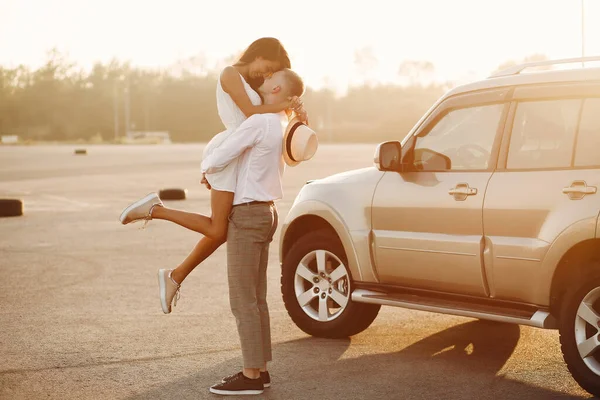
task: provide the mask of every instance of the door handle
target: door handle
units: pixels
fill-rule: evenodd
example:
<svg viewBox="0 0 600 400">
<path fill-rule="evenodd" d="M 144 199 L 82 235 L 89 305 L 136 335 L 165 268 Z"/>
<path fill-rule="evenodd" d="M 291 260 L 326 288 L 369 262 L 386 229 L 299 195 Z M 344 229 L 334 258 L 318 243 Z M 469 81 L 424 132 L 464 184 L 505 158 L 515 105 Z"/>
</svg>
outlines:
<svg viewBox="0 0 600 400">
<path fill-rule="evenodd" d="M 468 183 L 458 183 L 455 187 L 450 189 L 447 194 L 454 196 L 455 200 L 460 201 L 465 201 L 468 196 L 472 196 L 477 194 L 477 188 L 473 188 L 469 187 Z"/>
<path fill-rule="evenodd" d="M 477 193 L 477 189 L 468 187 L 467 188 L 461 187 L 462 188 L 457 187 L 456 188 L 450 189 L 448 193 L 451 195 L 464 195 L 469 196 L 478 194 Z"/>
<path fill-rule="evenodd" d="M 570 186 L 562 189 L 562 193 L 567 194 L 571 200 L 577 200 L 581 199 L 587 195 L 595 194 L 597 191 L 597 187 L 591 186 L 587 186 L 586 181 L 574 181 Z"/>
<path fill-rule="evenodd" d="M 563 188 L 562 192 L 566 194 L 573 193 L 590 194 L 594 194 L 597 192 L 597 188 L 595 187 L 576 188 L 570 187 L 566 187 L 568 188 Z"/>
</svg>

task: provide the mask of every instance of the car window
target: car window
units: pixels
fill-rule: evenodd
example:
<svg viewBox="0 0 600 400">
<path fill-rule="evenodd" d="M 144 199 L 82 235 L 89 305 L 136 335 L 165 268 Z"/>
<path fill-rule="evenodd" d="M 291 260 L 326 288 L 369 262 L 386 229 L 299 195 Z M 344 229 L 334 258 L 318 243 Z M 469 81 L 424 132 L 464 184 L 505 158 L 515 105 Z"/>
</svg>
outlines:
<svg viewBox="0 0 600 400">
<path fill-rule="evenodd" d="M 577 139 L 577 143 L 575 157 L 575 166 L 581 167 L 592 166 L 600 166 L 600 99 L 596 98 L 586 99 L 583 106 Z"/>
<path fill-rule="evenodd" d="M 453 110 L 440 119 L 433 127 L 417 137 L 415 145 L 414 160 L 416 169 L 422 171 L 457 170 L 483 170 L 488 169 L 494 142 L 504 107 L 503 103 Z M 447 157 L 449 164 L 440 155 Z"/>
<path fill-rule="evenodd" d="M 513 124 L 507 163 L 507 169 L 527 169 L 566 168 L 571 166 L 575 133 L 582 100 L 578 99 L 523 102 L 518 104 Z"/>
</svg>

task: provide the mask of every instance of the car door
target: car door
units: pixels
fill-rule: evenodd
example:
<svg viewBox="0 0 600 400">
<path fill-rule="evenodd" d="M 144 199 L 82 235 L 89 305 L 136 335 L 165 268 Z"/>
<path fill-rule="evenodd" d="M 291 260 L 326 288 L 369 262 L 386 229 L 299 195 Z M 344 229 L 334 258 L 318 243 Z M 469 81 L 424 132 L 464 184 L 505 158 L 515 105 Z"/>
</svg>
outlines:
<svg viewBox="0 0 600 400">
<path fill-rule="evenodd" d="M 553 271 L 545 267 L 545 258 L 557 237 L 578 223 L 577 233 L 583 236 L 594 236 L 597 216 L 600 208 L 600 126 L 600 85 L 587 83 L 583 85 L 550 85 L 516 89 L 498 167 L 489 184 L 484 207 L 484 231 L 488 252 L 485 260 L 489 266 L 491 294 L 495 298 L 547 305 L 549 298 L 549 289 Z"/>
<path fill-rule="evenodd" d="M 495 164 L 499 145 L 499 139 L 508 110 L 507 98 L 510 89 L 501 89 L 453 97 L 441 103 L 406 142 L 403 151 L 411 161 L 407 172 L 386 172 L 375 190 L 372 209 L 372 221 L 375 267 L 380 283 L 447 292 L 486 296 L 487 291 L 481 256 L 481 245 L 483 236 L 482 213 L 484 194 Z"/>
</svg>

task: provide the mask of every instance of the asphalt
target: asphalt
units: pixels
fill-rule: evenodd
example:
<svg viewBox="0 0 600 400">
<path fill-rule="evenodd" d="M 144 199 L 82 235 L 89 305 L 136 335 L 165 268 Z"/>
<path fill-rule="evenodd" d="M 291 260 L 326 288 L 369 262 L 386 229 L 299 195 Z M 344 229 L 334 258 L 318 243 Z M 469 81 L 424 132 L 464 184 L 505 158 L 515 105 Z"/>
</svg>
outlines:
<svg viewBox="0 0 600 400">
<path fill-rule="evenodd" d="M 48 146 L 0 147 L 0 197 L 24 199 L 25 215 L 0 220 L 0 399 L 218 399 L 207 388 L 240 368 L 241 360 L 235 323 L 229 309 L 225 271 L 225 251 L 223 247 L 192 273 L 183 286 L 181 299 L 170 316 L 161 313 L 156 278 L 156 269 L 176 266 L 199 239 L 199 235 L 163 221 L 153 221 L 142 231 L 140 225 L 122 226 L 117 219 L 127 204 L 150 192 L 167 187 L 188 188 L 188 200 L 167 204 L 189 211 L 208 213 L 208 193 L 198 182 L 202 145 L 176 145 L 168 146 L 87 146 L 88 156 L 75 156 L 73 150 L 82 146 Z M 271 310 L 274 360 L 270 367 L 273 385 L 259 399 L 573 399 L 590 398 L 571 377 L 561 356 L 557 332 L 394 308 L 384 308 L 369 329 L 347 340 L 314 339 L 298 329 L 287 315 L 279 293 L 278 231 L 270 251 L 268 298 Z M 287 213 L 303 182 L 345 170 L 371 166 L 375 145 L 322 145 L 313 161 L 285 171 L 285 198 L 277 205 L 282 219 Z"/>
</svg>

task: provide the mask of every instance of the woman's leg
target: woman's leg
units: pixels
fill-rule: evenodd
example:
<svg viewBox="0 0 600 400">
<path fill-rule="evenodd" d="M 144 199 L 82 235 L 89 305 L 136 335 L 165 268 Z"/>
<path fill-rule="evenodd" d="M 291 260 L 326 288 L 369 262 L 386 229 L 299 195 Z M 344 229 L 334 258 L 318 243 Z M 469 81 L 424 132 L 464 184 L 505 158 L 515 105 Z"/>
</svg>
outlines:
<svg viewBox="0 0 600 400">
<path fill-rule="evenodd" d="M 191 271 L 209 256 L 226 241 L 224 240 L 218 240 L 207 237 L 203 237 L 196 245 L 189 255 L 184 260 L 179 266 L 172 271 L 172 277 L 177 283 L 181 284 L 183 281 Z"/>
<path fill-rule="evenodd" d="M 200 214 L 194 213 L 157 206 L 153 207 L 151 215 L 152 219 L 157 219 L 168 220 L 181 226 L 219 241 L 223 241 L 226 237 L 228 222 L 228 217 L 231 211 L 234 194 L 233 192 L 220 191 L 212 189 L 211 192 L 211 201 L 212 215 L 210 218 Z"/>
<path fill-rule="evenodd" d="M 177 268 L 173 271 L 171 276 L 180 285 L 190 272 L 210 255 L 226 241 L 228 223 L 233 201 L 233 193 L 223 191 L 211 190 L 211 201 L 212 217 L 209 218 L 199 214 L 191 213 L 160 207 L 155 207 L 152 212 L 152 218 L 169 220 L 187 228 L 205 235 L 197 244 L 192 251 Z"/>
</svg>

